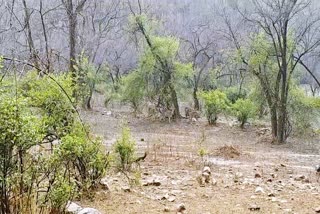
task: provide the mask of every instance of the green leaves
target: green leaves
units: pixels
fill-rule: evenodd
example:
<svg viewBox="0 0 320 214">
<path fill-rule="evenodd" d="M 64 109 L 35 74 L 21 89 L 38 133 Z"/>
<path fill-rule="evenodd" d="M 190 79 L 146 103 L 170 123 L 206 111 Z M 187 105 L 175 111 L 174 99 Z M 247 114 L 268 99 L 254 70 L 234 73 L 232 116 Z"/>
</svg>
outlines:
<svg viewBox="0 0 320 214">
<path fill-rule="evenodd" d="M 124 171 L 129 171 L 134 160 L 135 156 L 136 147 L 136 143 L 131 137 L 130 133 L 130 129 L 126 127 L 123 127 L 121 136 L 117 140 L 113 146 L 114 151 L 116 156 L 116 159 L 118 164 L 118 168 Z"/>
<path fill-rule="evenodd" d="M 244 99 L 240 98 L 233 104 L 232 104 L 231 108 L 233 113 L 237 118 L 240 123 L 241 121 L 241 127 L 243 128 L 244 125 L 248 120 L 249 119 L 254 117 L 257 111 L 257 109 L 254 104 L 250 99 Z"/>
<path fill-rule="evenodd" d="M 218 118 L 218 114 L 222 113 L 224 111 L 228 108 L 228 101 L 227 97 L 225 93 L 219 90 L 213 90 L 211 91 L 203 92 L 199 93 L 200 97 L 204 100 L 205 104 L 206 115 L 209 123 L 210 125 L 215 124 Z"/>
</svg>

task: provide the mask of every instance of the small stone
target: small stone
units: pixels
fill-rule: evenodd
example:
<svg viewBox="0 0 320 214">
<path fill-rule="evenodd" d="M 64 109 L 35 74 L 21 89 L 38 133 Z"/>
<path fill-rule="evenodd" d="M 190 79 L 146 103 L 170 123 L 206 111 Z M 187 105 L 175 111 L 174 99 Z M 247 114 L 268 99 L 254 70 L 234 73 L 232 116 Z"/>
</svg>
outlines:
<svg viewBox="0 0 320 214">
<path fill-rule="evenodd" d="M 205 183 L 209 183 L 210 181 L 210 173 L 206 172 L 203 172 L 202 175 L 204 178 Z"/>
<path fill-rule="evenodd" d="M 212 184 L 213 186 L 217 185 L 217 180 L 213 178 L 212 179 Z"/>
<path fill-rule="evenodd" d="M 211 174 L 211 170 L 210 167 L 206 166 L 205 166 L 202 171 L 203 173 L 207 172 L 207 173 Z"/>
<path fill-rule="evenodd" d="M 170 211 L 169 207 L 165 207 L 164 210 L 164 212 L 170 212 Z"/>
<path fill-rule="evenodd" d="M 296 181 L 301 181 L 305 179 L 305 176 L 304 175 L 300 175 L 296 177 L 293 179 Z"/>
<path fill-rule="evenodd" d="M 264 189 L 261 187 L 257 187 L 255 190 L 256 195 L 257 194 L 261 194 L 264 193 Z"/>
<path fill-rule="evenodd" d="M 102 213 L 95 209 L 91 208 L 85 208 L 83 209 L 79 212 L 76 214 L 102 214 Z"/>
<path fill-rule="evenodd" d="M 169 196 L 167 200 L 170 202 L 174 202 L 175 201 L 175 197 L 173 196 Z"/>
<path fill-rule="evenodd" d="M 287 174 L 291 174 L 289 175 L 293 174 L 293 170 L 289 170 L 288 169 Z"/>
<path fill-rule="evenodd" d="M 316 208 L 315 207 L 315 212 L 318 213 L 320 213 L 320 206 Z"/>
<path fill-rule="evenodd" d="M 260 209 L 260 207 L 258 205 L 254 204 L 252 205 L 250 205 L 249 210 L 252 211 L 259 211 Z"/>
<path fill-rule="evenodd" d="M 275 194 L 273 193 L 268 193 L 268 197 L 275 197 Z"/>
<path fill-rule="evenodd" d="M 184 212 L 186 209 L 184 204 L 182 203 L 183 204 L 179 204 L 177 210 L 177 212 Z"/>
<path fill-rule="evenodd" d="M 69 201 L 66 207 L 66 211 L 69 213 L 78 213 L 81 209 L 82 211 L 82 207 L 77 204 L 73 202 L 71 202 Z"/>
<path fill-rule="evenodd" d="M 274 181 L 270 178 L 266 180 L 268 181 L 266 182 L 270 182 Z"/>
<path fill-rule="evenodd" d="M 107 181 L 102 179 L 99 183 L 102 189 L 105 190 L 110 190 L 110 189 L 109 185 Z"/>
<path fill-rule="evenodd" d="M 272 197 L 271 201 L 273 202 L 277 202 L 279 200 L 275 197 Z"/>
<path fill-rule="evenodd" d="M 261 174 L 257 173 L 255 174 L 255 178 L 261 178 L 262 177 Z"/>
<path fill-rule="evenodd" d="M 140 138 L 142 139 L 139 141 L 144 142 L 145 141 L 144 138 Z"/>
<path fill-rule="evenodd" d="M 126 186 L 121 188 L 123 189 L 122 190 L 125 192 L 131 192 L 131 191 L 130 187 Z"/>
<path fill-rule="evenodd" d="M 279 165 L 282 167 L 286 167 L 286 165 L 282 163 Z"/>
</svg>

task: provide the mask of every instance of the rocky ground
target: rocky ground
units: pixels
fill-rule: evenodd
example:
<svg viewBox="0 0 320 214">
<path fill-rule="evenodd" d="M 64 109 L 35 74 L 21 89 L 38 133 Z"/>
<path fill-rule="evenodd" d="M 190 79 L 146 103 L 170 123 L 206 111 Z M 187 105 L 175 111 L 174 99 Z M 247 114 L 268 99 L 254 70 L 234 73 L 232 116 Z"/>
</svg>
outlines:
<svg viewBox="0 0 320 214">
<path fill-rule="evenodd" d="M 160 122 L 152 121 L 142 117 L 137 118 L 128 113 L 127 109 L 114 108 L 110 112 L 102 107 L 97 107 L 92 111 L 81 112 L 83 119 L 91 125 L 94 132 L 104 137 L 108 149 L 119 135 L 123 121 L 127 121 L 138 146 L 138 156 L 147 151 L 147 157 L 140 165 L 141 177 L 136 173 L 129 176 L 138 183 L 129 186 L 128 179 L 122 173 L 110 173 L 104 180 L 108 186 L 109 190 L 99 190 L 94 200 L 84 200 L 78 203 L 84 207 L 93 207 L 103 213 L 121 214 L 128 213 L 175 213 L 179 212 L 192 214 L 239 213 L 320 213 L 320 176 L 316 175 L 314 166 L 320 162 L 319 147 L 319 139 L 315 137 L 308 139 L 291 138 L 288 144 L 279 146 L 270 144 L 268 140 L 268 128 L 260 125 L 250 125 L 244 131 L 226 121 L 220 121 L 217 126 L 207 126 L 204 118 L 197 122 L 190 122 L 184 119 L 178 122 Z M 206 152 L 203 158 L 199 156 L 200 148 Z M 208 174 L 208 168 L 204 169 L 205 165 L 211 169 Z"/>
</svg>

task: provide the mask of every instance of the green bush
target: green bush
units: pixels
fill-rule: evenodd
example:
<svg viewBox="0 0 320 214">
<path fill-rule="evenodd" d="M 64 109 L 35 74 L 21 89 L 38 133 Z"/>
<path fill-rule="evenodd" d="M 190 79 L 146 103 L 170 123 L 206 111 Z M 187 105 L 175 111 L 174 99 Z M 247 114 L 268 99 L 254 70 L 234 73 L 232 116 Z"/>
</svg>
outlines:
<svg viewBox="0 0 320 214">
<path fill-rule="evenodd" d="M 81 123 L 69 99 L 73 91 L 72 81 L 69 75 L 56 75 L 39 77 L 37 73 L 30 73 L 19 81 L 6 77 L 0 83 L 0 132 L 0 185 L 5 188 L 0 189 L 1 202 L 0 207 L 0 213 L 62 213 L 67 202 L 78 194 L 82 194 L 93 188 L 105 173 L 107 164 L 107 154 L 103 151 L 101 140 L 90 135 L 88 131 Z M 48 136 L 54 136 L 57 144 L 51 148 L 53 139 L 49 140 Z"/>
<path fill-rule="evenodd" d="M 297 87 L 293 87 L 289 94 L 289 98 L 288 105 L 289 103 L 288 112 L 290 116 L 290 121 L 292 128 L 294 134 L 302 135 L 306 134 L 311 133 L 319 121 L 317 121 L 320 111 L 320 98 L 307 96 L 303 90 Z"/>
<path fill-rule="evenodd" d="M 226 92 L 226 95 L 229 101 L 233 104 L 239 99 L 244 99 L 248 96 L 247 95 L 246 91 L 242 90 L 241 91 L 240 93 L 239 90 L 237 87 L 229 87 L 231 88 L 227 88 L 225 94 Z"/>
<path fill-rule="evenodd" d="M 146 86 L 144 81 L 143 74 L 139 71 L 133 71 L 133 72 L 122 78 L 121 85 L 121 100 L 126 103 L 130 104 L 134 111 L 137 112 L 142 102 L 145 95 Z"/>
<path fill-rule="evenodd" d="M 102 179 L 106 172 L 109 162 L 107 153 L 104 151 L 101 139 L 92 137 L 87 135 L 87 130 L 84 131 L 80 123 L 77 123 L 73 129 L 72 132 L 65 136 L 61 140 L 61 144 L 56 150 L 56 155 L 59 160 L 63 163 L 67 169 L 73 172 L 73 177 L 77 182 L 79 190 L 83 192 L 87 192 L 97 187 L 98 182 Z"/>
<path fill-rule="evenodd" d="M 241 128 L 243 128 L 245 123 L 249 120 L 248 119 L 252 118 L 255 116 L 256 112 L 256 108 L 253 102 L 249 99 L 243 99 L 239 98 L 234 104 L 232 104 L 231 108 L 233 113 L 241 124 Z"/>
<path fill-rule="evenodd" d="M 215 124 L 218 118 L 218 115 L 223 112 L 228 108 L 228 100 L 226 95 L 224 92 L 217 90 L 212 90 L 214 91 L 202 92 L 200 93 L 200 97 L 204 100 L 205 110 L 205 114 L 206 112 L 207 119 L 210 125 Z"/>
<path fill-rule="evenodd" d="M 131 169 L 132 163 L 133 163 L 135 159 L 136 143 L 132 138 L 130 133 L 130 129 L 126 127 L 122 128 L 122 133 L 119 139 L 117 139 L 117 140 L 113 146 L 114 146 L 114 150 L 116 158 L 116 162 L 117 166 L 120 171 L 130 171 Z"/>
</svg>

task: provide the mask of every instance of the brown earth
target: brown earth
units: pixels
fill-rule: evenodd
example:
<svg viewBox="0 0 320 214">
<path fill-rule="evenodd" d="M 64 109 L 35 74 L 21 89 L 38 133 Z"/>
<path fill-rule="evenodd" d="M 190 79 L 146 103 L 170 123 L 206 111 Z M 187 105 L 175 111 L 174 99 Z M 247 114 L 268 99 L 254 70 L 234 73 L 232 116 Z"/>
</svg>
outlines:
<svg viewBox="0 0 320 214">
<path fill-rule="evenodd" d="M 84 120 L 90 124 L 95 133 L 104 137 L 108 149 L 119 135 L 122 122 L 127 121 L 138 147 L 138 156 L 143 155 L 144 151 L 148 152 L 147 158 L 140 164 L 141 178 L 135 178 L 140 184 L 129 187 L 127 179 L 124 175 L 110 172 L 107 180 L 111 191 L 99 191 L 94 199 L 81 201 L 80 205 L 93 207 L 104 213 L 120 214 L 141 213 L 176 213 L 178 204 L 184 203 L 186 209 L 185 213 L 193 214 L 238 213 L 316 213 L 315 209 L 320 208 L 320 183 L 313 167 L 320 162 L 319 147 L 319 138 L 315 137 L 308 139 L 294 138 L 284 145 L 273 145 L 268 142 L 268 132 L 261 135 L 261 131 L 264 127 L 252 125 L 243 130 L 236 126 L 231 126 L 227 120 L 219 122 L 217 126 L 208 126 L 204 118 L 192 123 L 185 119 L 170 123 L 149 120 L 143 117 L 136 118 L 127 109 L 116 106 L 110 112 L 102 107 L 95 107 L 94 110 L 80 112 Z M 216 182 L 207 184 L 202 188 L 196 180 L 204 165 L 210 166 L 213 178 Z M 148 181 L 160 182 L 159 186 L 152 185 L 142 186 Z M 202 147 L 207 153 L 204 157 L 199 157 L 199 151 Z"/>
</svg>

